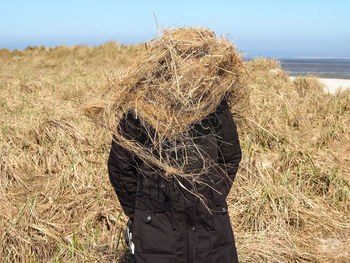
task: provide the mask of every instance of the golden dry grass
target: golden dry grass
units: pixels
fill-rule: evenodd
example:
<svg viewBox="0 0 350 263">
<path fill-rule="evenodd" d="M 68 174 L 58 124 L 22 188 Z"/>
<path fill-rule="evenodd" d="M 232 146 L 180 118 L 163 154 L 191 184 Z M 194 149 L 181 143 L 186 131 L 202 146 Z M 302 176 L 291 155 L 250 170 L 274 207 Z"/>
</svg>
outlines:
<svg viewBox="0 0 350 263">
<path fill-rule="evenodd" d="M 60 47 L 49 49 L 42 47 L 29 48 L 23 51 L 0 51 L 0 208 L 0 262 L 109 262 L 122 257 L 124 244 L 120 238 L 126 220 L 108 179 L 106 165 L 111 138 L 109 132 L 88 120 L 81 112 L 85 99 L 107 83 L 105 72 L 116 72 L 130 65 L 143 50 L 144 46 L 121 46 L 115 43 L 107 43 L 98 47 Z M 311 77 L 297 79 L 292 83 L 275 60 L 257 59 L 246 63 L 246 67 L 250 74 L 247 84 L 251 91 L 249 107 L 237 121 L 243 154 L 241 166 L 228 199 L 231 219 L 236 239 L 240 260 L 244 262 L 348 262 L 350 247 L 350 170 L 350 113 L 350 91 L 343 91 L 333 95 L 324 93 L 320 84 Z"/>
</svg>

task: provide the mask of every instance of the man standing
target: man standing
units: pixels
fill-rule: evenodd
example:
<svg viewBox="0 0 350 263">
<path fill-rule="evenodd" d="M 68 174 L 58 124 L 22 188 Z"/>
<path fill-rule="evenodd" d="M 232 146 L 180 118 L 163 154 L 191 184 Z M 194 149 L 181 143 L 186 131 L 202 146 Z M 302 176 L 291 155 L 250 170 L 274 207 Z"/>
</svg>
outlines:
<svg viewBox="0 0 350 263">
<path fill-rule="evenodd" d="M 110 123 L 117 123 L 114 134 L 108 164 L 109 177 L 125 213 L 130 218 L 126 234 L 130 249 L 137 263 L 215 263 L 238 262 L 237 253 L 226 201 L 241 159 L 241 150 L 236 126 L 231 113 L 236 102 L 240 100 L 242 65 L 239 57 L 231 43 L 224 39 L 218 39 L 211 30 L 200 28 L 181 28 L 165 31 L 160 38 L 152 43 L 145 53 L 116 83 L 112 83 L 108 91 L 112 93 L 112 103 L 106 103 L 105 116 L 116 116 L 116 121 L 109 119 Z M 123 112 L 122 116 L 116 113 Z"/>
</svg>

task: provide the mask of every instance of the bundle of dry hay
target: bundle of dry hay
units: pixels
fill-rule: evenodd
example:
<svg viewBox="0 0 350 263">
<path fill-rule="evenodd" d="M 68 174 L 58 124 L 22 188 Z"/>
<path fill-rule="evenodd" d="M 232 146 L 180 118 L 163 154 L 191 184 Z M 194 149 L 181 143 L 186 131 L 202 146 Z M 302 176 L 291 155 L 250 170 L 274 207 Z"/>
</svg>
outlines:
<svg viewBox="0 0 350 263">
<path fill-rule="evenodd" d="M 168 147 L 172 145 L 178 149 L 182 141 L 182 151 L 195 151 L 191 148 L 192 142 L 181 140 L 186 131 L 190 129 L 191 125 L 203 119 L 215 110 L 224 96 L 232 106 L 245 97 L 242 81 L 244 70 L 240 56 L 230 41 L 224 38 L 217 38 L 214 32 L 204 28 L 179 28 L 163 30 L 159 37 L 146 43 L 146 52 L 130 67 L 122 75 L 110 79 L 109 83 L 104 92 L 102 99 L 87 109 L 88 114 L 102 116 L 102 123 L 112 130 L 121 145 L 135 153 L 143 159 L 163 168 L 167 174 L 176 174 L 185 177 L 189 175 L 183 166 L 175 165 L 179 161 L 173 162 L 169 161 L 169 156 L 159 159 L 160 152 L 154 157 L 154 149 L 163 147 L 166 140 Z M 136 117 L 147 131 L 152 139 L 152 149 L 126 138 L 117 129 L 123 115 L 132 110 Z M 201 156 L 198 154 L 186 154 L 186 156 Z"/>
</svg>

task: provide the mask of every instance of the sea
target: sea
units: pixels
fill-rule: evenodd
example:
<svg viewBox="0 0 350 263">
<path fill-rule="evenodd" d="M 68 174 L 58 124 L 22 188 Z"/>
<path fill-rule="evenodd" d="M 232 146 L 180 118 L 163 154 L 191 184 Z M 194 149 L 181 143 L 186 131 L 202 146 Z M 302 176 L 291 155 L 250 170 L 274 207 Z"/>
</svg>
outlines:
<svg viewBox="0 0 350 263">
<path fill-rule="evenodd" d="M 350 57 L 348 58 L 293 58 L 279 59 L 282 69 L 287 72 L 292 76 L 301 75 L 312 75 L 325 78 L 350 79 Z"/>
</svg>

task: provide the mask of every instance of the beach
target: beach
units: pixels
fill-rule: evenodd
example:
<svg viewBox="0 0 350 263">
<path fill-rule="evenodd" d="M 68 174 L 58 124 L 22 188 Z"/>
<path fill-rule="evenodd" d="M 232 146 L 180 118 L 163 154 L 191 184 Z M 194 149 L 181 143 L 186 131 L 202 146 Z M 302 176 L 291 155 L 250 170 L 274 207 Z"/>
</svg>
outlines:
<svg viewBox="0 0 350 263">
<path fill-rule="evenodd" d="M 350 87 L 350 79 L 342 79 L 336 78 L 338 79 L 330 78 L 318 78 L 319 80 L 324 86 L 325 91 L 329 92 L 329 93 L 333 94 L 339 89 L 349 89 Z M 291 75 L 290 79 L 294 81 L 295 77 Z"/>
<path fill-rule="evenodd" d="M 326 92 L 327 91 L 333 94 L 339 89 L 346 89 L 350 88 L 350 80 L 348 79 L 337 79 L 323 78 L 319 78 L 320 82 L 324 84 Z"/>
<path fill-rule="evenodd" d="M 339 89 L 346 89 L 350 88 L 350 61 L 349 57 L 298 57 L 300 58 L 280 59 L 281 69 L 285 71 L 290 75 L 291 81 L 297 76 L 304 76 L 311 75 L 317 77 L 324 86 L 325 91 L 333 94 Z"/>
</svg>

